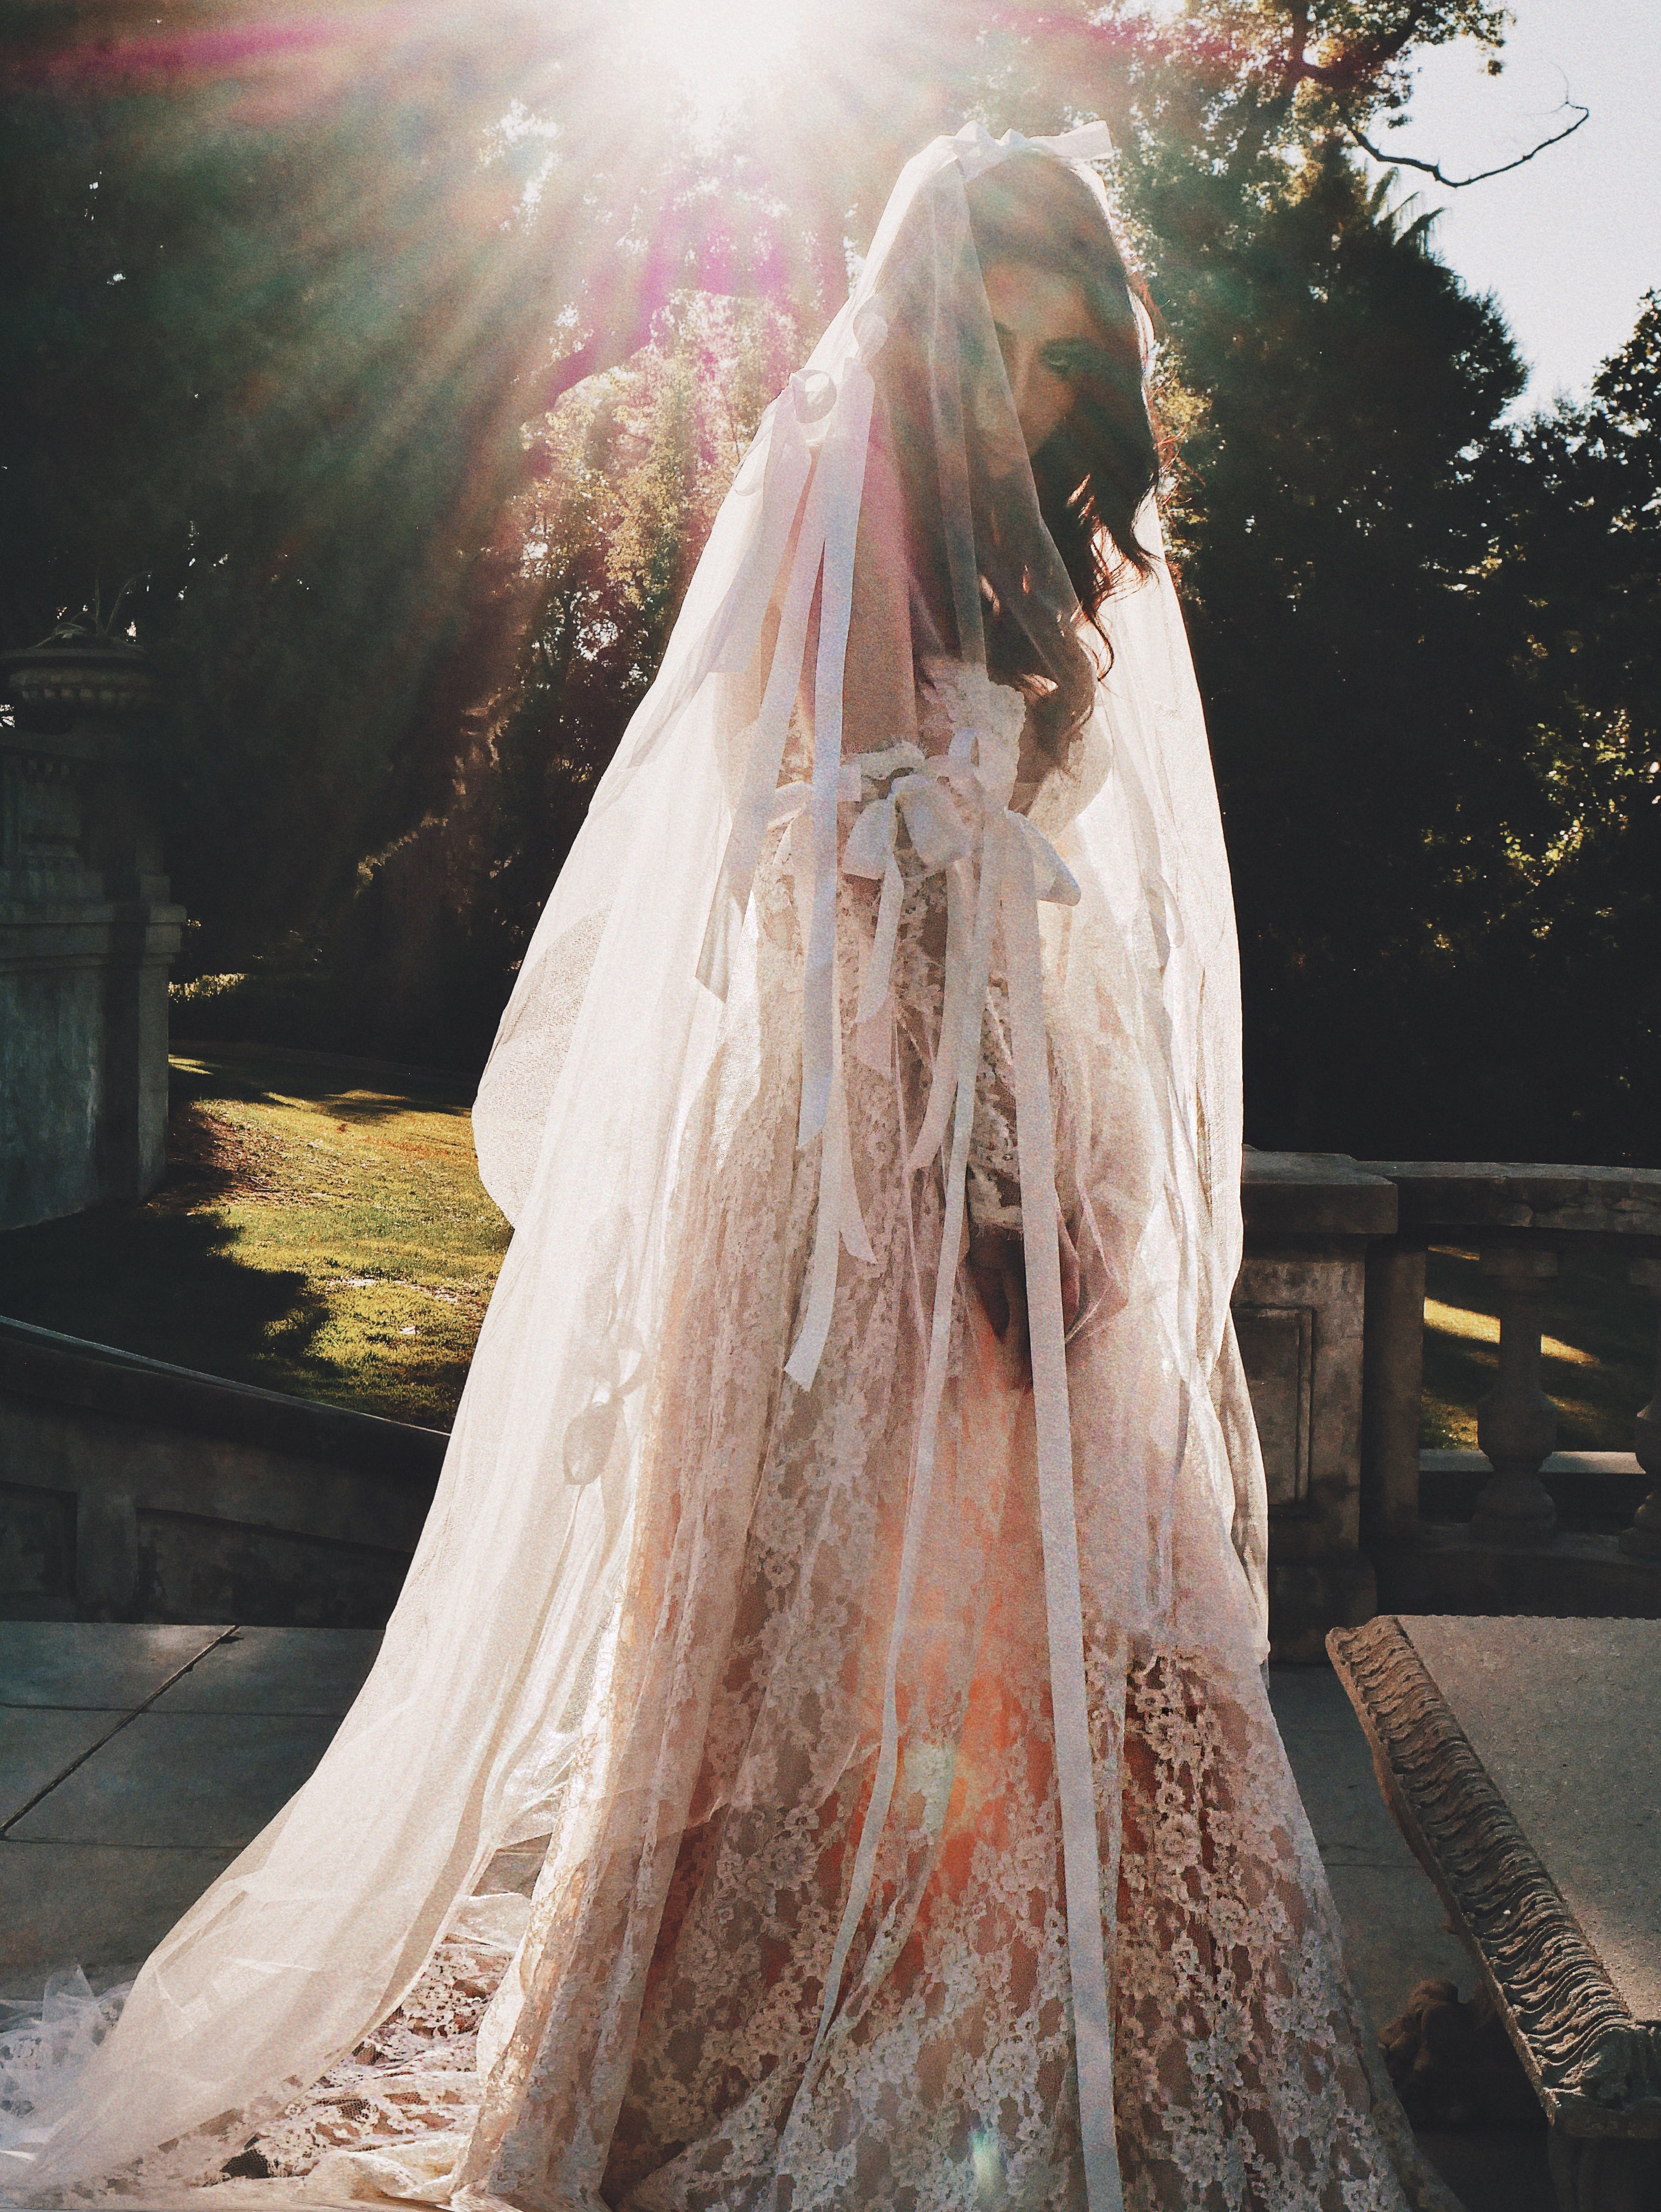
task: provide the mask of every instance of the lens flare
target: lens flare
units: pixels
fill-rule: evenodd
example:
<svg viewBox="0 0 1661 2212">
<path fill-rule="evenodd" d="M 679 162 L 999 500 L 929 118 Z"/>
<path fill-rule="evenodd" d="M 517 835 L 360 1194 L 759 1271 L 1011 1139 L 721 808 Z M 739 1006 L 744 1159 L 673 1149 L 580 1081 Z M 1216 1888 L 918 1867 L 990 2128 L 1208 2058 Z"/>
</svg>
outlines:
<svg viewBox="0 0 1661 2212">
<path fill-rule="evenodd" d="M 999 2141 L 992 2130 L 983 2128 L 976 2130 L 971 2138 L 970 2154 L 975 2181 L 977 2206 L 989 2208 L 1000 2204 L 1006 2196 L 1003 2164 Z"/>
<path fill-rule="evenodd" d="M 788 53 L 798 33 L 800 9 L 770 0 L 657 0 L 646 9 L 641 30 L 649 55 L 680 81 L 700 122 L 715 124 L 751 84 Z"/>
</svg>

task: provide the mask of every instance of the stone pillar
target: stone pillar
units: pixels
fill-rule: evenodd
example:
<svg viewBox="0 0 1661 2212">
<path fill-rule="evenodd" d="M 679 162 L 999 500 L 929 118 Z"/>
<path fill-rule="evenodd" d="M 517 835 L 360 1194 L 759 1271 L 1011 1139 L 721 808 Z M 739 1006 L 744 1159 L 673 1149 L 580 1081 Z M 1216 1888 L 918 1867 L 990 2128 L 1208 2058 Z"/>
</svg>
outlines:
<svg viewBox="0 0 1661 2212">
<path fill-rule="evenodd" d="M 1341 1155 L 1250 1152 L 1243 1165 L 1245 1255 L 1232 1301 L 1233 1317 L 1263 1458 L 1269 1511 L 1269 1582 L 1272 1649 L 1277 1660 L 1323 1663 L 1328 1630 L 1369 1620 L 1378 1606 L 1374 1565 L 1361 1545 L 1360 1492 L 1365 1315 L 1369 1243 L 1395 1232 L 1397 1208 L 1393 1187 Z"/>
<path fill-rule="evenodd" d="M 1420 1434 L 1423 1381 L 1423 1319 L 1427 1253 L 1424 1244 L 1379 1242 L 1366 1253 L 1360 1534 L 1364 1549 L 1413 1541 L 1419 1519 Z"/>
<path fill-rule="evenodd" d="M 1541 1387 L 1541 1347 L 1547 1285 L 1559 1273 L 1556 1252 L 1537 1247 L 1485 1242 L 1481 1249 L 1482 1273 L 1494 1284 L 1500 1325 L 1499 1370 L 1494 1386 L 1477 1405 L 1478 1442 L 1494 1470 L 1477 1498 L 1471 1531 L 1481 1540 L 1501 1544 L 1530 1543 L 1550 1538 L 1556 1528 L 1556 1509 L 1539 1472 L 1553 1448 L 1557 1427 L 1557 1409 Z"/>
<path fill-rule="evenodd" d="M 167 966 L 179 945 L 183 912 L 172 904 L 144 796 L 140 732 L 155 690 L 141 651 L 125 641 L 71 625 L 41 646 L 0 660 L 0 687 L 14 705 L 13 724 L 0 727 L 0 1230 L 58 1218 L 104 1201 L 137 1200 L 155 1188 L 165 1170 Z"/>
<path fill-rule="evenodd" d="M 1650 1401 L 1635 1418 L 1634 1452 L 1652 1486 L 1633 1523 L 1619 1538 L 1621 1549 L 1632 1557 L 1661 1562 L 1661 1328 L 1658 1324 L 1654 1391 Z M 1661 1297 L 1661 1258 L 1647 1257 L 1633 1261 L 1629 1273 L 1634 1285 Z"/>
</svg>

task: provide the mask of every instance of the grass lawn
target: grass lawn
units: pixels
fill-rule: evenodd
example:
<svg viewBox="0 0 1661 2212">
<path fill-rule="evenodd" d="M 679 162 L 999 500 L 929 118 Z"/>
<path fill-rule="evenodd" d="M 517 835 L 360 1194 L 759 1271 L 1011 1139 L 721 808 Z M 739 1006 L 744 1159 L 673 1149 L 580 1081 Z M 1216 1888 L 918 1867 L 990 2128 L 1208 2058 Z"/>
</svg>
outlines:
<svg viewBox="0 0 1661 2212">
<path fill-rule="evenodd" d="M 1656 1300 L 1631 1286 L 1623 1259 L 1569 1250 L 1548 1298 L 1542 1386 L 1558 1405 L 1558 1449 L 1632 1451 L 1634 1416 L 1656 1390 Z M 1498 1323 L 1489 1285 L 1482 1277 L 1475 1250 L 1448 1247 L 1430 1251 L 1427 1281 L 1422 1444 L 1476 1447 L 1476 1401 L 1492 1386 L 1497 1365 Z"/>
<path fill-rule="evenodd" d="M 510 1231 L 478 1180 L 468 1114 L 472 1086 L 362 1064 L 322 1065 L 274 1049 L 235 1055 L 210 1047 L 172 1057 L 168 1178 L 150 1200 L 0 1235 L 0 1308 L 7 1316 L 210 1372 L 405 1420 L 448 1427 Z"/>
<path fill-rule="evenodd" d="M 403 1419 L 448 1426 L 510 1231 L 478 1181 L 468 1116 L 472 1085 L 364 1063 L 320 1064 L 301 1054 L 207 1048 L 173 1056 L 168 1180 L 150 1201 L 0 1235 L 0 1311 L 17 1318 L 212 1372 Z M 1558 1400 L 1560 1447 L 1630 1450 L 1634 1415 L 1654 1389 L 1655 1301 L 1630 1287 L 1621 1260 L 1568 1254 L 1548 1307 L 1545 1386 Z M 1476 1401 L 1492 1385 L 1499 1328 L 1475 1251 L 1445 1247 L 1429 1255 L 1422 1443 L 1475 1446 Z"/>
</svg>

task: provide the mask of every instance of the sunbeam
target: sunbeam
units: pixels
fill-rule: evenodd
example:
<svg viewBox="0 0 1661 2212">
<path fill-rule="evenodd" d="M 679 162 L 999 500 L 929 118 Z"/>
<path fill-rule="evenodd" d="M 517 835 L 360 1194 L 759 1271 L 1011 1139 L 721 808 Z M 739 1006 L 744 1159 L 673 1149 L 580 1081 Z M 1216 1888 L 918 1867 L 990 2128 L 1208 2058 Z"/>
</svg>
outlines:
<svg viewBox="0 0 1661 2212">
<path fill-rule="evenodd" d="M 649 57 L 679 81 L 700 125 L 714 125 L 752 83 L 785 58 L 800 37 L 807 9 L 772 0 L 654 0 L 644 13 L 641 31 Z"/>
</svg>

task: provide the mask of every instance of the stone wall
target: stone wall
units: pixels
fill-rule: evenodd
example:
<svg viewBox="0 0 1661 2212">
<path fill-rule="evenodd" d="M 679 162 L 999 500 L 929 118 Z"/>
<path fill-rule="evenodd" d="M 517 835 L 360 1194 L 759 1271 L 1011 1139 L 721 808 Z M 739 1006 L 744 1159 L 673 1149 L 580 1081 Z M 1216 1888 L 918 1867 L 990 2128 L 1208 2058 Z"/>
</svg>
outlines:
<svg viewBox="0 0 1661 2212">
<path fill-rule="evenodd" d="M 235 1384 L 11 1322 L 0 1321 L 0 1616 L 374 1626 L 391 1611 L 433 1492 L 446 1443 L 443 1435 Z M 1250 1155 L 1244 1186 L 1249 1248 L 1234 1307 L 1270 1481 L 1272 1632 L 1279 1656 L 1317 1658 L 1327 1628 L 1367 1619 L 1374 1609 L 1371 1566 L 1358 1547 L 1364 1257 L 1367 1238 L 1394 1226 L 1394 1189 L 1335 1156 Z"/>
<path fill-rule="evenodd" d="M 447 1440 L 443 1434 L 221 1380 L 9 1321 L 0 1322 L 0 1617 L 378 1627 L 394 1603 L 432 1498 Z"/>
</svg>

